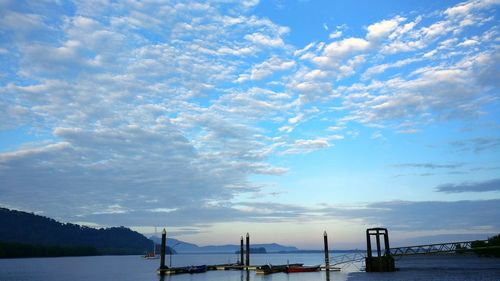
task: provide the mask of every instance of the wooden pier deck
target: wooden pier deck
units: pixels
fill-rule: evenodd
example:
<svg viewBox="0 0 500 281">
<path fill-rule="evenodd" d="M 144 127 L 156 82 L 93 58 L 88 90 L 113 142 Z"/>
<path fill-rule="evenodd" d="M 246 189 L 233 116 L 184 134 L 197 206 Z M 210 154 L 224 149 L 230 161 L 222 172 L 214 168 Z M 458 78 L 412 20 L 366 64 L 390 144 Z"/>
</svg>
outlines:
<svg viewBox="0 0 500 281">
<path fill-rule="evenodd" d="M 213 271 L 234 270 L 238 270 L 242 271 L 246 270 L 251 271 L 256 271 L 258 267 L 264 266 L 262 265 L 249 265 L 249 266 L 238 264 L 233 264 L 229 263 L 226 264 L 207 265 L 207 271 Z M 157 270 L 157 274 L 173 275 L 178 274 L 185 274 L 190 273 L 185 269 L 188 267 L 171 267 L 173 268 L 168 268 L 161 270 Z M 334 271 L 340 271 L 341 269 L 337 267 L 330 266 L 328 270 L 333 272 Z M 321 271 L 326 271 L 328 268 L 323 265 L 319 267 Z"/>
</svg>

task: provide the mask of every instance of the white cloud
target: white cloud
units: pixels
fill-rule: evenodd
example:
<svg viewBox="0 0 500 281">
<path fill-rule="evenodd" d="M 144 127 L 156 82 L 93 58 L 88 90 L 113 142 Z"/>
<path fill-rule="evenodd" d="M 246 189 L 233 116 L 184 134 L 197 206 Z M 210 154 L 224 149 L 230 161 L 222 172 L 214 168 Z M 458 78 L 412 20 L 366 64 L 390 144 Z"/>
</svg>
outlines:
<svg viewBox="0 0 500 281">
<path fill-rule="evenodd" d="M 338 30 L 337 31 L 330 33 L 329 36 L 330 39 L 334 39 L 338 38 L 342 36 L 342 31 Z"/>
<path fill-rule="evenodd" d="M 273 74 L 274 72 L 288 70 L 296 66 L 296 64 L 294 60 L 287 61 L 274 56 L 269 59 L 261 63 L 254 66 L 251 70 L 250 75 L 242 76 L 241 74 L 239 80 L 247 80 L 241 77 L 247 77 L 252 80 L 260 80 L 269 76 Z"/>
<path fill-rule="evenodd" d="M 376 130 L 372 137 L 380 138 L 382 128 L 400 133 L 417 133 L 425 124 L 451 118 L 469 118 L 483 114 L 497 103 L 498 75 L 497 35 L 491 1 L 468 1 L 441 13 L 422 15 L 407 20 L 398 16 L 368 25 L 365 35 L 345 38 L 346 26 L 337 26 L 327 42 L 313 42 L 298 50 L 286 43 L 286 36 L 291 29 L 250 14 L 257 2 L 219 1 L 207 3 L 103 2 L 98 4 L 83 1 L 76 3 L 76 12 L 62 10 L 61 6 L 40 4 L 30 6 L 29 13 L 23 13 L 23 3 L 17 11 L 2 10 L 0 30 L 9 44 L 0 48 L 3 60 L 0 77 L 0 129 L 21 130 L 26 126 L 40 134 L 32 144 L 20 144 L 0 154 L 0 188 L 2 204 L 23 208 L 44 210 L 48 216 L 55 214 L 90 222 L 111 223 L 121 220 L 128 223 L 159 224 L 152 212 L 158 211 L 173 224 L 182 225 L 220 221 L 272 219 L 272 215 L 286 216 L 283 211 L 271 210 L 265 215 L 237 210 L 232 201 L 243 193 L 259 192 L 266 187 L 252 182 L 252 174 L 282 175 L 289 169 L 269 163 L 268 157 L 307 153 L 331 147 L 343 138 L 370 137 L 351 127 L 350 122 L 358 122 Z M 305 130 L 293 130 L 305 121 L 319 128 L 313 135 Z M 495 147 L 495 140 L 479 140 L 472 142 L 479 147 Z M 373 80 L 359 82 L 359 77 Z M 461 34 L 466 27 L 470 34 Z M 468 143 L 458 148 L 474 146 Z"/>
<path fill-rule="evenodd" d="M 330 147 L 330 145 L 327 139 L 323 138 L 319 138 L 315 139 L 301 139 L 297 140 L 292 144 L 286 150 L 281 153 L 283 154 L 303 154 L 308 153 L 325 148 Z"/>
<path fill-rule="evenodd" d="M 332 131 L 334 132 L 339 131 L 345 129 L 345 126 L 331 126 L 327 128 L 328 131 Z"/>
<path fill-rule="evenodd" d="M 378 22 L 367 27 L 367 29 L 368 33 L 367 33 L 366 37 L 368 41 L 378 41 L 386 37 L 390 34 L 398 27 L 399 23 L 400 23 L 406 20 L 406 19 L 398 16 L 390 20 L 384 20 L 380 22 Z"/>
<path fill-rule="evenodd" d="M 309 43 L 309 44 L 304 47 L 304 48 L 294 51 L 294 54 L 292 54 L 296 57 L 300 57 L 301 56 L 316 45 L 316 43 Z"/>
<path fill-rule="evenodd" d="M 396 29 L 394 33 L 389 36 L 393 41 L 382 48 L 384 53 L 392 54 L 402 52 L 407 52 L 426 48 L 440 38 L 450 35 L 457 36 L 467 27 L 474 26 L 481 26 L 492 19 L 483 14 L 489 8 L 498 5 L 498 1 L 477 1 L 474 0 L 461 3 L 444 11 L 441 19 L 432 23 L 428 26 L 424 26 L 419 29 L 413 28 L 422 21 L 422 16 L 418 16 L 414 21 L 406 24 L 401 28 Z"/>
<path fill-rule="evenodd" d="M 254 78 L 263 78 L 273 72 L 292 69 L 296 63 L 292 60 L 278 59 L 284 45 L 282 38 L 289 30 L 266 19 L 241 16 L 230 19 L 224 16 L 211 4 L 159 4 L 146 3 L 102 3 L 98 9 L 84 3 L 77 4 L 75 13 L 59 11 L 61 22 L 36 14 L 44 9 L 42 3 L 33 8 L 33 14 L 12 14 L 27 24 L 3 26 L 3 32 L 8 28 L 20 34 L 45 27 L 42 22 L 50 19 L 52 35 L 50 45 L 43 42 L 28 42 L 24 35 L 12 38 L 12 60 L 18 69 L 8 74 L 18 77 L 0 88 L 1 129 L 15 129 L 28 124 L 51 137 L 34 143 L 35 148 L 14 147 L 13 151 L 0 153 L 0 170 L 2 202 L 23 209 L 44 209 L 49 216 L 65 216 L 65 221 L 74 218 L 105 221 L 107 217 L 128 214 L 138 221 L 145 217 L 149 223 L 148 210 L 173 209 L 169 214 L 184 212 L 206 205 L 207 201 L 228 201 L 241 192 L 256 192 L 260 188 L 247 180 L 251 174 L 281 175 L 288 170 L 265 162 L 272 150 L 272 142 L 256 124 L 263 120 L 273 120 L 291 108 L 289 93 L 255 88 L 234 91 L 226 87 L 251 65 L 248 61 L 228 60 L 227 56 L 242 56 L 254 54 L 266 49 L 271 58 L 253 71 Z M 208 99 L 207 104 L 199 105 L 197 98 Z M 243 6 L 256 5 L 255 1 Z M 34 177 L 24 177 L 28 172 Z M 99 17 L 105 12 L 106 18 Z"/>
<path fill-rule="evenodd" d="M 273 47 L 280 47 L 284 46 L 284 41 L 280 38 L 272 38 L 268 36 L 261 33 L 252 33 L 254 34 L 249 34 L 245 35 L 245 39 L 250 41 L 253 43 L 266 46 Z"/>
<path fill-rule="evenodd" d="M 327 66 L 332 63 L 336 63 L 347 56 L 359 52 L 366 51 L 370 46 L 369 42 L 361 38 L 357 38 L 351 37 L 352 38 L 347 38 L 340 41 L 333 42 L 327 45 L 324 49 L 323 55 L 315 58 L 312 60 L 319 65 L 323 66 Z"/>
<path fill-rule="evenodd" d="M 465 40 L 457 45 L 457 46 L 462 47 L 466 47 L 478 45 L 480 43 L 476 40 L 472 39 L 469 39 Z"/>
<path fill-rule="evenodd" d="M 288 123 L 293 124 L 295 124 L 299 122 L 304 118 L 304 114 L 302 113 L 300 113 L 296 116 L 288 119 Z"/>
<path fill-rule="evenodd" d="M 363 79 L 367 79 L 377 74 L 380 74 L 391 68 L 396 68 L 401 67 L 407 65 L 411 63 L 417 62 L 420 60 L 412 58 L 408 58 L 391 63 L 389 63 L 378 65 L 373 66 L 368 68 L 362 75 Z"/>
<path fill-rule="evenodd" d="M 410 120 L 417 119 L 424 123 L 431 119 L 467 118 L 475 115 L 485 100 L 483 96 L 492 95 L 491 88 L 496 82 L 488 78 L 483 78 L 484 71 L 479 69 L 487 69 L 498 60 L 497 56 L 490 53 L 482 53 L 482 54 L 465 58 L 456 64 L 446 68 L 434 67 L 425 67 L 414 73 L 415 77 L 411 79 L 394 78 L 381 83 L 376 81 L 365 87 L 354 87 L 352 94 L 346 96 L 344 106 L 351 108 L 351 117 L 363 123 L 373 124 L 379 121 L 386 121 L 403 119 Z M 407 128 L 399 131 L 415 133 L 414 128 Z M 489 86 L 478 84 L 478 79 L 484 79 Z M 489 59 L 489 63 L 479 58 L 486 55 Z M 373 95 L 360 94 L 367 91 L 373 92 Z"/>
<path fill-rule="evenodd" d="M 468 1 L 457 4 L 457 5 L 447 9 L 443 12 L 449 17 L 458 17 L 470 15 L 472 13 L 476 10 L 483 9 L 491 6 L 498 5 L 500 4 L 499 0 L 485 0 L 481 1 L 477 0 L 471 0 L 473 1 Z"/>
<path fill-rule="evenodd" d="M 307 101 L 311 101 L 323 99 L 330 99 L 338 96 L 333 90 L 332 84 L 328 82 L 324 82 L 308 81 L 307 80 L 303 82 L 293 82 L 288 85 L 290 89 L 299 93 L 302 95 L 303 99 L 306 99 Z"/>
</svg>

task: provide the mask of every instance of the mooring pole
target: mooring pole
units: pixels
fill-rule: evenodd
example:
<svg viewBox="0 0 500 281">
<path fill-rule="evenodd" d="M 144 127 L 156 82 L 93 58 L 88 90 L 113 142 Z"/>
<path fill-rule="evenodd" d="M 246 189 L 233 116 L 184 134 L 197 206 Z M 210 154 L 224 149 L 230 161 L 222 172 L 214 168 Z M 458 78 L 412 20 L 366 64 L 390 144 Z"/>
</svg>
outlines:
<svg viewBox="0 0 500 281">
<path fill-rule="evenodd" d="M 386 256 L 391 255 L 390 250 L 389 239 L 388 234 L 388 230 L 385 230 L 384 238 L 385 250 L 385 254 Z"/>
<path fill-rule="evenodd" d="M 161 249 L 160 262 L 160 266 L 158 270 L 158 273 L 162 275 L 165 274 L 166 268 L 165 263 L 166 245 L 166 232 L 165 227 L 162 232 L 162 238 Z"/>
<path fill-rule="evenodd" d="M 380 234 L 379 229 L 376 229 L 376 238 L 377 254 L 378 258 L 382 257 L 381 256 L 380 238 Z"/>
<path fill-rule="evenodd" d="M 367 257 L 369 258 L 373 257 L 372 256 L 371 239 L 369 229 L 366 230 L 367 247 Z"/>
<path fill-rule="evenodd" d="M 241 236 L 240 243 L 240 265 L 244 266 L 244 245 L 243 236 Z"/>
<path fill-rule="evenodd" d="M 327 233 L 328 232 L 324 231 L 324 249 L 325 263 L 325 267 L 328 272 L 329 270 L 329 255 L 328 242 L 328 238 Z"/>
<path fill-rule="evenodd" d="M 250 240 L 249 233 L 247 233 L 246 236 L 246 259 L 245 263 L 248 271 L 248 268 L 250 264 Z"/>
</svg>

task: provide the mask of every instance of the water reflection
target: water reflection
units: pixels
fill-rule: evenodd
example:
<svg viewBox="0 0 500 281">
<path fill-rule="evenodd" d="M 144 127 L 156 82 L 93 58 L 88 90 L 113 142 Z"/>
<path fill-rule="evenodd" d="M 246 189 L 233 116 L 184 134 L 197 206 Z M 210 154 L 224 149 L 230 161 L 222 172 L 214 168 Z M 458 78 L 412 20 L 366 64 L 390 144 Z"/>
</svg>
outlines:
<svg viewBox="0 0 500 281">
<path fill-rule="evenodd" d="M 240 281 L 258 281 L 256 280 L 272 281 L 273 279 L 277 281 L 285 281 L 306 280 L 310 280 L 309 277 L 314 277 L 315 281 L 319 277 L 324 274 L 324 279 L 322 280 L 329 281 L 331 280 L 330 275 L 330 271 L 325 271 L 313 273 L 309 273 L 307 277 L 303 274 L 299 274 L 300 277 L 293 274 L 282 274 L 256 275 L 255 271 L 247 270 L 241 270 L 239 273 L 240 277 Z M 184 280 L 194 280 L 193 275 L 185 274 L 187 275 L 182 274 L 182 276 L 171 276 L 169 275 L 159 276 L 159 281 Z M 228 271 L 227 274 L 236 277 L 238 273 L 234 271 Z M 213 276 L 206 280 L 217 280 L 217 277 Z M 336 278 L 333 278 L 334 280 L 340 280 Z M 204 274 L 211 274 L 209 273 L 201 273 Z M 201 279 L 205 280 L 206 277 Z M 189 275 L 189 278 L 185 277 Z M 317 275 L 320 274 L 320 276 Z"/>
<path fill-rule="evenodd" d="M 239 275 L 239 281 L 308 281 L 312 280 L 335 281 L 345 281 L 347 276 L 339 272 L 333 271 L 326 271 L 324 270 L 316 272 L 290 273 L 279 273 L 264 275 L 256 274 L 255 270 L 228 270 L 224 271 L 217 270 L 204 273 L 196 274 L 186 274 L 170 275 L 158 276 L 156 280 L 163 281 L 193 281 L 197 280 L 210 281 L 218 281 L 222 280 L 226 281 L 231 280 L 238 280 Z"/>
<path fill-rule="evenodd" d="M 241 275 L 239 276 L 241 276 L 240 280 L 243 281 L 249 281 L 250 279 L 250 274 L 249 270 L 241 270 Z"/>
</svg>

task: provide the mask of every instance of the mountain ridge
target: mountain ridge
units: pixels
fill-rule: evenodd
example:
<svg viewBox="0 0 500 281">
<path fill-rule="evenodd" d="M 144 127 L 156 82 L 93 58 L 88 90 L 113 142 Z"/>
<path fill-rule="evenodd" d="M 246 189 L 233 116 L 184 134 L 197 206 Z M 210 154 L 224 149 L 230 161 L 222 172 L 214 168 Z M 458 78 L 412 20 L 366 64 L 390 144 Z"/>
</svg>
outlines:
<svg viewBox="0 0 500 281">
<path fill-rule="evenodd" d="M 173 238 L 167 238 L 166 245 L 172 248 L 179 253 L 234 253 L 240 249 L 240 244 L 211 245 L 203 246 L 199 246 L 193 243 L 186 242 Z M 297 252 L 300 250 L 296 247 L 292 246 L 287 246 L 281 245 L 277 243 L 267 243 L 265 244 L 251 244 L 251 248 L 258 248 L 262 247 L 266 249 L 267 253 L 290 252 Z M 156 236 L 150 236 L 149 238 L 157 243 L 161 243 L 161 239 Z"/>
<path fill-rule="evenodd" d="M 119 227 L 103 228 L 98 229 L 70 223 L 62 223 L 50 218 L 21 211 L 0 208 L 0 242 L 9 243 L 18 243 L 26 245 L 49 247 L 62 247 L 69 248 L 90 247 L 95 249 L 97 254 L 104 255 L 112 255 L 139 254 L 152 250 L 153 242 L 141 234 L 123 226 Z"/>
</svg>

